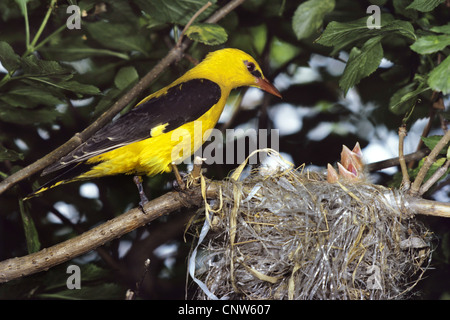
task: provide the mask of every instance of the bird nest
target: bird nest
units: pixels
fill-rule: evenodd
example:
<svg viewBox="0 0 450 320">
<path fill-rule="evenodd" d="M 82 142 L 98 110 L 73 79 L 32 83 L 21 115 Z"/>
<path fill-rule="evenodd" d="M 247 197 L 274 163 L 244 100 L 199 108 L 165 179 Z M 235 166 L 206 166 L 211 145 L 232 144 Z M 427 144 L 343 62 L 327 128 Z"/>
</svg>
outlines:
<svg viewBox="0 0 450 320">
<path fill-rule="evenodd" d="M 328 183 L 324 175 L 293 168 L 284 164 L 274 171 L 259 169 L 252 172 L 244 179 L 240 171 L 222 184 L 220 197 L 211 208 L 209 204 L 201 210 L 199 222 L 191 225 L 199 239 L 189 259 L 189 273 L 198 286 L 194 299 L 402 299 L 411 297 L 413 289 L 429 265 L 431 257 L 431 233 L 409 212 L 405 211 L 401 192 L 362 181 Z"/>
</svg>

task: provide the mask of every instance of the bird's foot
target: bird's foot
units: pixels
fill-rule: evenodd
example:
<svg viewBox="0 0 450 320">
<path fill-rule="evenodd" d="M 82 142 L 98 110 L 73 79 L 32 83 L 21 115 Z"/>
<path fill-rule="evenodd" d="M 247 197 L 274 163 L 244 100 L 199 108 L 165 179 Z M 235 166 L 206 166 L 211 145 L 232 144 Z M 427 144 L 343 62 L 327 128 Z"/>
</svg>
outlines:
<svg viewBox="0 0 450 320">
<path fill-rule="evenodd" d="M 174 172 L 176 180 L 174 181 L 173 182 L 173 188 L 179 191 L 187 189 L 186 188 L 186 184 L 185 179 L 186 181 L 187 174 L 183 172 L 179 172 L 177 167 L 173 162 L 172 164 L 172 168 Z"/>
<path fill-rule="evenodd" d="M 135 176 L 134 175 L 133 180 L 136 185 L 137 186 L 140 198 L 139 206 L 145 215 L 144 205 L 145 206 L 149 201 L 146 195 L 145 194 L 142 182 L 143 180 L 141 176 Z"/>
</svg>

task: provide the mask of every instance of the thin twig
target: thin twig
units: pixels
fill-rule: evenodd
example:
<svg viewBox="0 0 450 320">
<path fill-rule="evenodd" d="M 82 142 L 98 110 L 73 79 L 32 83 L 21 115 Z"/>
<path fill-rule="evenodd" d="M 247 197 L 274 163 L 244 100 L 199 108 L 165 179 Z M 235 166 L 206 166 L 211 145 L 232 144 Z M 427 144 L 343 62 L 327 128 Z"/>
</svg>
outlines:
<svg viewBox="0 0 450 320">
<path fill-rule="evenodd" d="M 448 131 L 448 120 L 441 114 L 443 113 L 439 113 L 440 123 L 441 129 L 442 129 L 444 133 Z"/>
<path fill-rule="evenodd" d="M 433 163 L 440 152 L 450 141 L 450 131 L 447 131 L 441 139 L 436 145 L 430 153 L 425 159 L 423 165 L 419 171 L 416 178 L 412 184 L 410 191 L 411 195 L 415 196 L 419 194 L 420 187 L 428 171 Z"/>
<path fill-rule="evenodd" d="M 213 4 L 212 3 L 208 1 L 205 5 L 200 8 L 191 18 L 185 26 L 182 31 L 180 35 L 177 43 L 176 46 L 180 46 L 184 38 L 184 36 L 187 30 L 198 17 L 200 15 L 209 7 Z"/>
<path fill-rule="evenodd" d="M 220 9 L 218 10 L 210 17 L 204 22 L 208 23 L 216 23 L 220 20 L 227 15 L 237 7 L 241 5 L 246 0 L 233 0 L 228 3 Z"/>
<path fill-rule="evenodd" d="M 432 127 L 432 124 L 435 118 L 436 114 L 435 102 L 433 104 L 429 106 L 429 114 L 428 121 L 422 132 L 421 136 L 423 137 L 427 137 Z M 423 141 L 424 140 L 420 139 L 419 140 L 416 150 L 420 150 L 423 146 Z M 411 161 L 413 162 L 410 162 L 408 167 L 411 169 L 415 166 L 415 161 Z M 435 90 L 432 94 L 432 98 L 431 98 L 433 101 L 438 94 Z"/>
<path fill-rule="evenodd" d="M 143 285 L 146 275 L 148 274 L 151 261 L 150 259 L 146 259 L 144 263 L 144 270 L 139 281 L 135 284 L 136 287 L 134 291 L 130 289 L 127 290 L 126 295 L 126 300 L 133 300 L 137 297 L 139 296 L 141 288 Z"/>
<path fill-rule="evenodd" d="M 444 164 L 444 165 L 437 169 L 429 179 L 420 187 L 419 191 L 419 195 L 422 195 L 430 189 L 432 185 L 434 185 L 446 172 L 450 166 L 450 160 L 447 160 Z"/>
<path fill-rule="evenodd" d="M 399 157 L 394 157 L 396 158 L 392 158 L 367 164 L 366 166 L 365 164 L 365 169 L 369 172 L 373 172 L 387 168 L 395 166 L 397 166 L 400 164 Z M 417 160 L 421 159 L 426 156 L 429 152 L 429 150 L 425 148 L 410 154 L 406 155 L 404 155 L 404 159 L 406 163 Z"/>
<path fill-rule="evenodd" d="M 404 140 L 407 134 L 405 125 L 401 125 L 403 126 L 399 127 L 399 133 L 398 131 L 399 137 L 399 160 L 402 173 L 402 186 L 405 190 L 409 190 L 411 182 L 409 177 L 407 168 L 404 156 Z"/>
</svg>

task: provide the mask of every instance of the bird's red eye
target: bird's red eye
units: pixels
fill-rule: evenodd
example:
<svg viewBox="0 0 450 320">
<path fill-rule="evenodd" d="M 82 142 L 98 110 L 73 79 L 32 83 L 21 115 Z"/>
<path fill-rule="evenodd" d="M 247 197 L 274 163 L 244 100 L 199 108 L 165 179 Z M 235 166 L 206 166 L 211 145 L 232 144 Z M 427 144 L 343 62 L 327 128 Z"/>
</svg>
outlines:
<svg viewBox="0 0 450 320">
<path fill-rule="evenodd" d="M 249 72 L 253 72 L 255 69 L 255 64 L 251 62 L 246 61 L 245 63 L 246 63 L 247 68 Z"/>
<path fill-rule="evenodd" d="M 261 72 L 257 70 L 255 64 L 246 60 L 244 62 L 246 66 L 248 71 L 254 76 L 258 78 L 261 78 L 262 76 Z"/>
</svg>

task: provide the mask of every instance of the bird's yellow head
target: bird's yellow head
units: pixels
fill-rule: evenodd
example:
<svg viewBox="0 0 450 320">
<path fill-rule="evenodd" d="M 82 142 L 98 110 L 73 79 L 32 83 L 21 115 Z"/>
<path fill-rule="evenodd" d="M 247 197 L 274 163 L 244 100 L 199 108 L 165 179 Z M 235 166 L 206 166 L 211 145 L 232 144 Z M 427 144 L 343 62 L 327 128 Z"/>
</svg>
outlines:
<svg viewBox="0 0 450 320">
<path fill-rule="evenodd" d="M 258 63 L 249 54 L 237 49 L 228 48 L 219 50 L 209 53 L 201 63 L 194 69 L 203 70 L 202 73 L 207 70 L 208 78 L 216 82 L 220 83 L 230 88 L 235 88 L 243 86 L 250 86 L 257 87 L 276 96 L 281 97 L 280 93 L 264 76 Z"/>
</svg>

